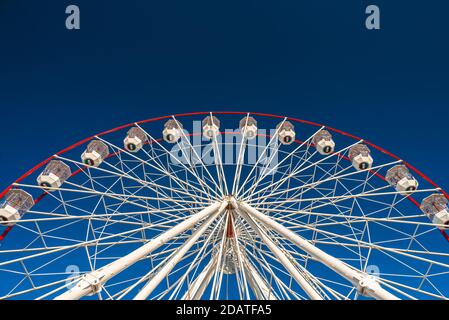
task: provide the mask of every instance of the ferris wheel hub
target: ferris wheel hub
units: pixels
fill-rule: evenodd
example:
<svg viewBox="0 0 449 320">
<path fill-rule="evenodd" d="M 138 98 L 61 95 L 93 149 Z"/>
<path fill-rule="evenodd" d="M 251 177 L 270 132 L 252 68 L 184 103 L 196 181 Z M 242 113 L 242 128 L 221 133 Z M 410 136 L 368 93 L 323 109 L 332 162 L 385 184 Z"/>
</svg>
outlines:
<svg viewBox="0 0 449 320">
<path fill-rule="evenodd" d="M 227 195 L 224 200 L 228 205 L 228 209 L 233 210 L 238 208 L 238 204 L 236 199 L 235 199 L 233 195 Z"/>
</svg>

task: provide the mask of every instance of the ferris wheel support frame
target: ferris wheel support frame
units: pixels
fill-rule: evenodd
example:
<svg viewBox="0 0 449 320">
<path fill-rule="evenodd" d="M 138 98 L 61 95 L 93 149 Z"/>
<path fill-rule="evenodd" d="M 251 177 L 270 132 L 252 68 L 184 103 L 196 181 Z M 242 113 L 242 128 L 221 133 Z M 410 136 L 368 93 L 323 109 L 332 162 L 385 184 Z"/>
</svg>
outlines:
<svg viewBox="0 0 449 320">
<path fill-rule="evenodd" d="M 206 221 L 202 223 L 200 227 L 196 230 L 175 254 L 165 264 L 154 276 L 141 290 L 134 298 L 134 300 L 146 300 L 149 295 L 154 291 L 160 283 L 182 259 L 189 250 L 204 233 L 207 229 L 217 217 L 219 215 L 227 208 L 223 204 L 221 207 L 208 217 Z"/>
<path fill-rule="evenodd" d="M 273 253 L 279 260 L 281 264 L 285 267 L 295 280 L 306 293 L 312 300 L 324 300 L 321 296 L 305 277 L 301 274 L 290 260 L 285 254 L 265 233 L 253 220 L 252 218 L 248 216 L 248 210 L 244 207 L 238 207 L 243 210 L 239 210 L 240 215 L 244 218 L 265 244 Z"/>
<path fill-rule="evenodd" d="M 241 202 L 232 205 L 237 205 L 239 209 L 248 215 L 253 217 L 265 226 L 276 231 L 291 241 L 318 261 L 322 263 L 351 282 L 356 288 L 363 288 L 363 294 L 379 300 L 398 300 L 400 299 L 380 286 L 380 285 L 377 281 L 373 281 L 370 275 L 364 272 L 355 270 L 351 268 L 340 260 L 326 253 L 295 233 L 249 205 L 243 202 Z"/>
<path fill-rule="evenodd" d="M 214 273 L 216 265 L 218 261 L 218 256 L 214 255 L 210 262 L 208 263 L 197 277 L 192 283 L 191 281 L 191 286 L 189 290 L 185 294 L 181 300 L 200 300 L 210 281 Z"/>
<path fill-rule="evenodd" d="M 200 223 L 199 228 L 203 228 L 204 225 L 210 226 L 210 224 L 213 220 L 212 218 L 219 215 L 219 211 L 209 208 L 214 205 L 218 205 L 219 209 L 228 205 L 232 206 L 234 208 L 237 206 L 236 212 L 241 210 L 241 215 L 246 221 L 245 216 L 249 217 L 249 220 L 252 220 L 257 228 L 252 228 L 257 232 L 262 231 L 270 241 L 271 239 L 265 231 L 267 229 L 273 230 L 285 237 L 286 240 L 290 240 L 307 253 L 311 255 L 313 259 L 322 263 L 338 274 L 349 280 L 354 287 L 358 289 L 361 294 L 373 297 L 377 299 L 399 299 L 395 296 L 381 287 L 382 282 L 388 288 L 388 281 L 383 282 L 382 278 L 379 282 L 374 279 L 368 274 L 357 269 L 354 269 L 343 261 L 330 255 L 314 246 L 313 244 L 277 222 L 272 218 L 252 207 L 255 204 L 246 198 L 240 199 L 241 203 L 237 203 L 235 199 L 231 198 L 227 200 L 221 200 L 204 209 L 197 213 L 196 214 L 194 209 L 192 218 L 198 214 L 203 214 L 202 218 L 198 218 L 193 225 L 184 229 L 177 234 L 169 235 L 170 230 L 162 234 L 158 237 L 148 242 L 140 248 L 121 258 L 115 258 L 117 260 L 99 269 L 87 273 L 81 278 L 77 284 L 86 286 L 88 293 L 84 292 L 79 293 L 69 291 L 65 293 L 66 297 L 62 297 L 65 295 L 58 296 L 57 299 L 73 299 L 67 297 L 73 295 L 74 299 L 78 299 L 86 295 L 98 293 L 104 284 L 110 279 L 133 264 L 134 263 L 145 258 L 153 251 L 166 242 L 160 243 L 158 247 L 154 242 L 161 237 L 165 236 L 165 241 L 169 241 L 180 234 L 193 227 L 195 224 Z M 240 250 L 236 250 L 236 255 L 242 254 L 239 258 L 239 262 L 243 262 L 243 267 L 240 263 L 240 270 L 243 271 L 244 275 L 250 274 L 248 267 L 252 267 L 257 270 L 246 257 Z M 203 270 L 205 277 L 204 280 L 210 279 L 204 283 L 198 283 L 199 287 L 195 295 L 202 294 L 210 281 L 212 274 L 213 276 L 214 265 L 207 270 Z M 155 247 L 140 258 L 133 261 L 136 252 L 145 247 L 153 242 Z M 131 156 L 133 156 L 121 148 L 109 143 L 103 140 L 108 144 L 115 149 L 119 150 L 118 153 L 123 152 Z M 62 154 L 70 148 L 67 148 L 47 160 L 47 161 L 53 158 L 63 158 L 58 155 Z M 221 168 L 221 172 L 216 173 L 219 175 L 223 172 L 222 163 L 216 163 L 217 167 L 217 171 Z M 11 228 L 7 228 L 4 233 L 0 235 L 0 241 L 5 237 Z M 375 147 L 380 151 L 396 159 L 396 157 L 382 149 Z M 256 295 L 255 289 L 258 289 L 253 287 L 251 279 L 247 279 L 252 290 Z M 235 180 L 240 181 L 240 172 L 236 170 Z M 128 126 L 123 126 L 101 134 L 101 135 L 115 131 Z M 189 240 L 193 238 L 196 234 L 192 234 L 183 245 L 184 246 L 189 243 Z M 120 176 L 128 178 L 128 173 L 120 171 Z M 22 177 L 24 177 L 35 171 L 39 167 L 37 166 Z M 175 226 L 174 229 L 180 227 L 183 223 L 188 221 L 190 219 L 187 219 Z M 304 121 L 290 118 L 292 120 L 306 123 L 314 125 L 315 124 Z M 39 202 L 45 195 L 45 193 L 36 199 L 35 202 Z M 266 198 L 266 196 L 262 195 L 258 198 L 252 199 L 253 200 L 260 200 Z M 416 201 L 411 197 L 408 197 L 409 200 L 416 205 L 418 205 Z M 183 255 L 179 255 L 175 264 L 183 259 Z M 283 253 L 279 246 L 273 242 L 276 252 L 276 248 Z M 440 231 L 446 238 L 449 242 L 449 239 L 444 231 L 440 229 Z M 438 188 L 437 190 L 447 197 L 447 193 Z M 152 119 L 139 122 L 140 123 L 155 121 L 156 119 Z M 419 175 L 433 184 L 429 179 L 418 172 Z M 370 172 L 381 165 L 365 170 Z M 185 116 L 203 113 L 191 113 L 193 114 L 176 115 L 179 116 Z M 215 153 L 217 148 L 215 148 L 216 140 L 214 139 L 213 144 Z M 230 114 L 242 114 L 239 112 L 227 112 Z M 221 188 L 219 188 L 222 194 L 228 194 Z M 202 211 L 210 209 L 207 215 Z M 280 193 L 283 191 L 276 191 L 278 192 L 270 195 L 275 195 Z M 102 140 L 98 134 L 95 138 Z M 416 170 L 404 162 L 409 167 L 416 172 Z M 354 136 L 347 134 L 344 135 L 354 138 Z M 376 175 L 385 180 L 385 178 L 375 173 Z M 16 183 L 11 186 L 19 186 L 21 185 Z M 305 280 L 311 282 L 306 275 Z M 265 116 L 274 116 L 272 115 L 258 114 Z M 329 128 L 331 130 L 341 133 L 337 130 Z M 271 288 L 270 284 L 270 288 L 266 287 L 265 292 Z M 240 190 L 237 183 L 236 190 Z M 304 188 L 304 184 L 300 187 L 295 188 Z M 198 278 L 197 277 L 193 283 L 197 282 Z M 138 181 L 135 179 L 130 177 L 131 180 Z M 196 194 L 195 194 L 196 197 L 203 197 Z M 296 168 L 294 173 L 300 169 Z M 339 177 L 345 176 L 351 174 L 346 174 Z M 146 187 L 151 187 L 149 183 Z M 426 192 L 430 190 L 420 190 Z M 145 277 L 141 279 L 145 282 Z M 84 169 L 81 169 L 76 172 L 82 171 Z M 189 209 L 183 208 L 187 210 L 192 210 L 192 208 Z M 159 274 L 159 270 L 156 275 L 157 277 Z M 313 281 L 314 280 L 312 275 L 310 275 Z M 88 139 L 82 141 L 89 141 L 89 137 Z M 382 166 L 391 165 L 390 164 L 382 165 Z M 323 181 L 330 181 L 330 177 L 329 179 Z M 383 193 L 386 194 L 394 194 L 392 193 Z M 221 156 L 219 152 L 217 156 Z M 182 166 L 187 168 L 190 166 Z M 237 191 L 236 198 L 239 193 Z M 245 266 L 247 262 L 249 266 Z M 285 201 L 292 201 L 290 199 Z M 138 159 L 135 155 L 134 158 Z M 125 260 L 130 259 L 128 262 Z M 81 294 L 78 298 L 77 295 Z M 105 172 L 108 170 L 102 170 Z M 115 270 L 119 270 L 114 273 Z M 21 177 L 18 181 L 22 179 Z M 31 186 L 23 185 L 29 187 Z M 376 195 L 381 195 L 380 193 Z M 249 208 L 244 208 L 246 206 Z M 399 162 L 400 160 L 395 161 Z"/>
<path fill-rule="evenodd" d="M 162 234 L 130 253 L 97 270 L 84 274 L 81 279 L 75 286 L 64 293 L 56 297 L 55 300 L 78 300 L 85 296 L 94 294 L 100 291 L 103 285 L 111 278 L 145 257 L 150 253 L 171 239 L 191 228 L 197 223 L 215 212 L 224 210 L 228 204 L 227 200 L 220 202 L 216 202 L 188 218 Z"/>
<path fill-rule="evenodd" d="M 258 300 L 277 300 L 277 299 L 271 287 L 267 285 L 267 284 L 258 271 L 251 263 L 246 257 L 244 263 L 247 271 L 249 284 L 254 294 Z"/>
</svg>

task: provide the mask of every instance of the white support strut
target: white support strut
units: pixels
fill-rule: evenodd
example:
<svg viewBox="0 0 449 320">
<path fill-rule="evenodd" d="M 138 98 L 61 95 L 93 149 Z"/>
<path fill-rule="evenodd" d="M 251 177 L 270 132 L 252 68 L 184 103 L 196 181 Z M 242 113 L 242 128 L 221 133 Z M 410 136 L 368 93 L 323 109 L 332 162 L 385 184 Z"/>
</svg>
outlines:
<svg viewBox="0 0 449 320">
<path fill-rule="evenodd" d="M 216 202 L 197 213 L 150 241 L 144 245 L 123 257 L 118 259 L 99 269 L 85 274 L 74 287 L 62 294 L 56 297 L 55 300 L 78 300 L 85 296 L 94 294 L 100 291 L 103 285 L 110 279 L 135 263 L 142 259 L 174 237 L 193 227 L 197 223 L 218 210 L 226 202 Z"/>
<path fill-rule="evenodd" d="M 217 255 L 215 255 L 204 268 L 202 271 L 191 284 L 188 290 L 183 297 L 182 300 L 200 300 L 212 277 L 214 275 L 215 269 L 218 259 Z"/>
<path fill-rule="evenodd" d="M 164 280 L 177 264 L 197 241 L 200 237 L 207 229 L 218 215 L 220 215 L 226 208 L 228 202 L 223 202 L 219 209 L 215 213 L 211 214 L 209 218 L 204 222 L 201 225 L 185 243 L 175 253 L 155 275 L 141 290 L 134 298 L 134 300 L 146 300 L 150 295 L 157 287 L 163 279 Z"/>
<path fill-rule="evenodd" d="M 246 208 L 241 208 L 244 212 L 240 213 L 243 218 L 249 223 L 252 228 L 267 246 L 279 260 L 279 261 L 289 272 L 295 280 L 301 287 L 308 296 L 313 300 L 324 300 L 321 296 L 316 290 L 309 282 L 297 269 L 291 261 L 285 254 L 259 227 L 252 219 L 251 217 L 247 216 L 247 212 Z"/>
<path fill-rule="evenodd" d="M 245 256 L 244 265 L 247 270 L 248 278 L 249 283 L 252 290 L 258 300 L 277 300 L 277 299 L 272 289 L 266 282 L 259 273 L 257 269 L 253 266 L 249 260 Z"/>
<path fill-rule="evenodd" d="M 352 268 L 345 264 L 340 260 L 328 254 L 315 246 L 308 241 L 282 225 L 278 223 L 268 216 L 260 212 L 254 208 L 243 202 L 237 203 L 240 209 L 256 219 L 267 227 L 274 230 L 294 243 L 303 250 L 312 256 L 312 257 L 351 282 L 358 290 L 360 294 L 372 297 L 379 300 L 397 300 L 399 298 L 381 287 L 379 283 L 369 275 L 364 272 Z"/>
</svg>

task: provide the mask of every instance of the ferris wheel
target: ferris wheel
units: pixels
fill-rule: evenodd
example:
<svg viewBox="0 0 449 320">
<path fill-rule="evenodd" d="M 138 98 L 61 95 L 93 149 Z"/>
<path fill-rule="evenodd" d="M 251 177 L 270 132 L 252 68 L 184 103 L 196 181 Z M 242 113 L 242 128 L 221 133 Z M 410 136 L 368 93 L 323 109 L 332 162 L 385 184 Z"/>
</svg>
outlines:
<svg viewBox="0 0 449 320">
<path fill-rule="evenodd" d="M 233 112 L 197 112 L 144 120 L 119 127 L 83 140 L 59 152 L 31 169 L 0 194 L 0 299 L 97 299 L 108 300 L 129 299 L 142 300 L 257 299 L 261 300 L 308 299 L 318 300 L 375 299 L 445 299 L 449 297 L 449 225 L 448 194 L 417 169 L 382 148 L 343 131 L 300 119 L 259 113 Z"/>
</svg>

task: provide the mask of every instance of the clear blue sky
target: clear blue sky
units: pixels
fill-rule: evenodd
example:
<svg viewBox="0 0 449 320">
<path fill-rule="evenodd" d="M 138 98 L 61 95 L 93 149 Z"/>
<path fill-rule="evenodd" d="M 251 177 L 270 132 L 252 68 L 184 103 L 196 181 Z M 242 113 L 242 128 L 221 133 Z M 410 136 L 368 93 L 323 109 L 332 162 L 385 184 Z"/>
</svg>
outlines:
<svg viewBox="0 0 449 320">
<path fill-rule="evenodd" d="M 278 113 L 320 122 L 364 137 L 396 153 L 429 175 L 443 187 L 449 188 L 447 162 L 448 155 L 446 126 L 449 107 L 449 52 L 447 14 L 449 7 L 446 1 L 409 2 L 405 1 L 272 1 L 113 1 L 49 1 L 1 0 L 0 5 L 0 92 L 2 148 L 0 155 L 1 170 L 0 190 L 33 165 L 66 146 L 87 136 L 128 122 L 172 113 L 201 110 L 236 110 Z M 375 3 L 381 8 L 381 31 L 369 31 L 364 28 L 365 6 Z M 81 31 L 65 30 L 65 6 L 76 3 L 81 8 Z"/>
</svg>

